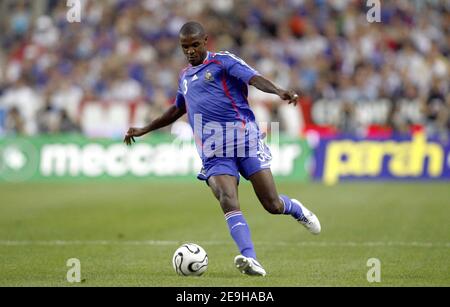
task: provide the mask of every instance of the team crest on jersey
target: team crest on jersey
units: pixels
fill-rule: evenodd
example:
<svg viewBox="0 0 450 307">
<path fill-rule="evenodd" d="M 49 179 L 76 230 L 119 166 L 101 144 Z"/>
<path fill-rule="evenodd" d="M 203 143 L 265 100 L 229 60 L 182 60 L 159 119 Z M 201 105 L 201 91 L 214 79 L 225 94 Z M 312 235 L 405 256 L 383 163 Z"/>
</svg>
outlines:
<svg viewBox="0 0 450 307">
<path fill-rule="evenodd" d="M 214 78 L 211 72 L 208 70 L 205 74 L 205 80 L 208 81 L 214 81 Z"/>
</svg>

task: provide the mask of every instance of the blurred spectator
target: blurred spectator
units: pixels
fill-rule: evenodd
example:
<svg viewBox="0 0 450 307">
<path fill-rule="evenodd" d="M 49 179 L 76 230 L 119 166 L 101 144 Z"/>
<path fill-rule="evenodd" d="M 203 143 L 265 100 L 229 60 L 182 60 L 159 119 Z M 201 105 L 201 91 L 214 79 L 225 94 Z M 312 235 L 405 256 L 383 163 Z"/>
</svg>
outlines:
<svg viewBox="0 0 450 307">
<path fill-rule="evenodd" d="M 415 124 L 424 124 L 422 119 L 423 115 L 420 111 L 420 99 L 417 87 L 410 82 L 405 82 L 395 95 L 395 97 L 392 101 L 392 107 L 389 113 L 388 123 L 395 133 L 406 134 L 411 131 L 411 127 Z"/>
<path fill-rule="evenodd" d="M 55 47 L 58 41 L 59 37 L 59 31 L 54 25 L 52 19 L 48 16 L 39 16 L 36 21 L 32 39 L 33 43 L 37 44 L 39 46 L 47 48 L 51 48 Z"/>
<path fill-rule="evenodd" d="M 37 132 L 36 115 L 42 103 L 42 98 L 39 94 L 36 89 L 32 87 L 32 82 L 28 76 L 24 75 L 11 87 L 7 88 L 4 93 L 0 98 L 0 106 L 6 108 L 15 108 L 24 120 L 23 132 L 27 134 L 34 134 Z"/>
<path fill-rule="evenodd" d="M 25 1 L 17 1 L 12 13 L 10 14 L 9 29 L 11 35 L 16 38 L 20 39 L 25 36 L 29 29 L 30 25 L 31 18 L 31 14 L 29 10 L 26 6 Z"/>
<path fill-rule="evenodd" d="M 6 117 L 5 124 L 5 133 L 8 135 L 21 135 L 25 134 L 25 121 L 23 117 L 22 117 L 18 108 L 16 107 L 12 107 L 9 111 Z"/>
<path fill-rule="evenodd" d="M 355 110 L 353 105 L 347 101 L 344 101 L 341 106 L 341 112 L 339 118 L 339 122 L 337 128 L 344 134 L 348 135 L 355 134 L 358 130 L 357 124 L 355 116 Z"/>
<path fill-rule="evenodd" d="M 37 113 L 37 120 L 38 132 L 42 134 L 56 133 L 60 129 L 58 128 L 59 122 L 59 113 L 57 108 L 52 105 L 50 99 L 47 99 L 44 107 L 40 109 Z"/>
<path fill-rule="evenodd" d="M 427 98 L 426 99 L 424 107 L 424 111 L 426 118 L 426 130 L 428 134 L 433 135 L 438 135 L 442 137 L 447 138 L 447 134 L 449 115 L 450 111 L 447 100 L 448 98 L 448 93 L 446 94 L 443 89 L 446 86 L 441 84 L 438 79 L 434 79 L 432 83 L 432 87 Z"/>
<path fill-rule="evenodd" d="M 52 89 L 54 89 L 49 98 L 49 99 L 54 107 L 60 110 L 64 110 L 69 118 L 74 122 L 78 117 L 78 113 L 82 99 L 83 99 L 83 95 L 87 97 L 88 93 L 83 93 L 82 89 L 76 84 L 67 79 L 63 79 L 56 82 Z"/>
<path fill-rule="evenodd" d="M 81 131 L 80 127 L 73 121 L 70 118 L 65 110 L 60 110 L 58 116 L 59 114 L 58 127 L 58 132 L 61 133 L 80 133 Z"/>
<path fill-rule="evenodd" d="M 109 90 L 104 92 L 103 98 L 107 100 L 114 101 L 119 101 L 128 102 L 136 100 L 141 98 L 142 94 L 142 89 L 140 84 L 135 80 L 129 77 L 125 68 L 121 68 L 123 69 L 118 69 L 112 72 L 112 75 L 106 77 L 107 83 L 108 81 Z"/>
</svg>

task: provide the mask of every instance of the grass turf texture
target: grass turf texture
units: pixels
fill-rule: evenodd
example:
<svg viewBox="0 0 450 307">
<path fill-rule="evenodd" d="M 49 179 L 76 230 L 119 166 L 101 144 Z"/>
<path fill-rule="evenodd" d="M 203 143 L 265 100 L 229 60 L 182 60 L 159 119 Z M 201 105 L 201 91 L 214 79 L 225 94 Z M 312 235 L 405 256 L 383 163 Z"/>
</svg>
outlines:
<svg viewBox="0 0 450 307">
<path fill-rule="evenodd" d="M 250 185 L 242 182 L 239 193 L 241 207 L 250 226 L 258 257 L 268 273 L 263 279 L 241 275 L 233 266 L 233 257 L 239 253 L 230 236 L 220 208 L 207 186 L 199 182 L 116 182 L 101 183 L 0 184 L 0 286 L 333 286 L 450 286 L 450 186 L 446 183 L 346 183 L 331 187 L 315 184 L 278 183 L 278 191 L 299 199 L 319 216 L 322 224 L 322 235 L 314 236 L 288 216 L 274 216 L 266 213 L 258 202 Z M 207 271 L 202 277 L 181 277 L 176 275 L 171 264 L 172 253 L 183 242 L 194 242 L 203 246 L 208 253 L 210 263 Z M 74 257 L 81 260 L 82 283 L 72 285 L 66 281 L 67 268 L 66 260 Z M 367 283 L 368 258 L 378 258 L 381 262 L 381 283 Z"/>
</svg>

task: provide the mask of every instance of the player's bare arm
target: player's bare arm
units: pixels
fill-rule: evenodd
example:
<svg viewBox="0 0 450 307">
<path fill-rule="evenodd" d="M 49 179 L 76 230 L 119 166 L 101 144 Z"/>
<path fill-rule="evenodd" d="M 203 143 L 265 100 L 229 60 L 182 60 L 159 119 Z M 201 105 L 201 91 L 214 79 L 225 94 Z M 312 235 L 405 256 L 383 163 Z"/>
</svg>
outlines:
<svg viewBox="0 0 450 307">
<path fill-rule="evenodd" d="M 295 107 L 296 103 L 297 104 L 299 96 L 298 95 L 295 91 L 289 90 L 291 91 L 285 90 L 280 88 L 275 85 L 269 80 L 260 75 L 256 75 L 250 79 L 249 84 L 264 92 L 275 94 L 279 96 L 282 100 L 286 100 L 290 101 L 287 103 L 293 103 Z"/>
<path fill-rule="evenodd" d="M 127 132 L 125 136 L 123 141 L 128 145 L 130 145 L 135 142 L 134 137 L 138 137 L 146 134 L 150 132 L 161 128 L 170 125 L 186 113 L 186 108 L 179 108 L 175 105 L 173 105 L 168 109 L 159 117 L 154 120 L 146 126 L 141 128 L 131 127 Z"/>
</svg>

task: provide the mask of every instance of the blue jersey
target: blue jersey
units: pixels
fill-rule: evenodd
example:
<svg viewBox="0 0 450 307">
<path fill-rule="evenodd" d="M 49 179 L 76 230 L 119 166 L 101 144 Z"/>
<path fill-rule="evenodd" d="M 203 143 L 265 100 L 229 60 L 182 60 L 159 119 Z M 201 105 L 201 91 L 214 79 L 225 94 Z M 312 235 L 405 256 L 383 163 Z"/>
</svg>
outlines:
<svg viewBox="0 0 450 307">
<path fill-rule="evenodd" d="M 232 140 L 226 136 L 226 131 L 237 127 L 244 128 L 245 134 L 249 135 L 258 130 L 253 113 L 249 106 L 247 98 L 248 92 L 248 83 L 253 76 L 258 75 L 257 71 L 246 64 L 243 60 L 228 52 L 213 53 L 208 51 L 206 58 L 202 64 L 197 66 L 189 66 L 182 71 L 179 78 L 178 91 L 175 103 L 178 108 L 186 107 L 188 118 L 196 139 L 197 147 L 205 143 L 219 125 L 223 132 L 223 144 L 216 141 L 215 148 L 220 149 Z"/>
</svg>

